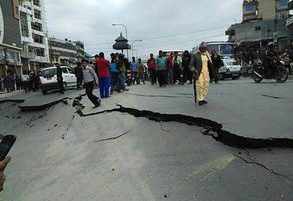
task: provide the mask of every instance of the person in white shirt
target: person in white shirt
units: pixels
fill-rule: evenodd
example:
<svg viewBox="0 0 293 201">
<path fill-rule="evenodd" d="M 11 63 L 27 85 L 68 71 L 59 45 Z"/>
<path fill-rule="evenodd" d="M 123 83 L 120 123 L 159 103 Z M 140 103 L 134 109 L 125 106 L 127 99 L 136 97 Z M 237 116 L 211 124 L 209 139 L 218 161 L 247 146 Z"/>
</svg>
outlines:
<svg viewBox="0 0 293 201">
<path fill-rule="evenodd" d="M 94 105 L 95 107 L 99 107 L 101 103 L 101 102 L 100 98 L 99 98 L 93 94 L 93 89 L 94 91 L 95 86 L 99 86 L 99 80 L 93 68 L 89 65 L 89 61 L 84 59 L 83 61 L 82 59 L 82 64 L 83 80 L 86 91 L 87 96 Z"/>
</svg>

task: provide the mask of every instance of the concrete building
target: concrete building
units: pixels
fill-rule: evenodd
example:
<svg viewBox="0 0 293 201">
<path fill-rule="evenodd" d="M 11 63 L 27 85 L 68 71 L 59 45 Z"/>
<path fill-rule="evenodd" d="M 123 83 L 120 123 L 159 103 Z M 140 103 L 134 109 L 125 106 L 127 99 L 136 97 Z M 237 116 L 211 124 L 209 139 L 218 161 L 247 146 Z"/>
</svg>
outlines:
<svg viewBox="0 0 293 201">
<path fill-rule="evenodd" d="M 289 12 L 289 16 L 286 23 L 287 28 L 292 32 L 293 32 L 293 0 L 291 0 L 290 2 L 289 0 L 288 8 Z"/>
<path fill-rule="evenodd" d="M 80 51 L 81 47 L 77 47 L 76 43 L 69 40 L 68 39 L 62 40 L 54 38 L 50 38 L 49 41 L 49 47 L 50 59 L 50 63 L 53 64 L 58 63 L 62 65 L 67 65 L 71 66 L 77 63 L 78 61 Z M 77 44 L 82 44 L 81 42 Z"/>
<path fill-rule="evenodd" d="M 49 64 L 50 60 L 49 59 L 48 36 L 47 29 L 47 24 L 45 8 L 45 0 L 19 0 L 19 9 L 21 33 L 22 48 L 23 48 L 21 55 L 22 60 L 23 64 L 23 68 L 26 70 L 36 70 L 40 68 L 45 67 Z"/>
<path fill-rule="evenodd" d="M 5 76 L 8 70 L 9 70 L 14 72 L 20 74 L 22 70 L 21 67 L 21 61 L 20 57 L 21 47 L 21 39 L 19 25 L 19 19 L 18 6 L 17 1 L 13 0 L 0 0 L 0 76 Z"/>
<path fill-rule="evenodd" d="M 265 44 L 270 41 L 273 41 L 278 43 L 280 47 L 287 46 L 293 38 L 293 32 L 287 29 L 286 23 L 289 16 L 288 0 L 244 0 L 243 5 L 243 21 L 237 24 L 233 24 L 226 32 L 229 37 L 229 41 L 238 43 L 238 44 L 250 42 L 258 43 L 261 45 Z"/>
<path fill-rule="evenodd" d="M 77 58 L 80 63 L 82 59 L 85 58 L 85 50 L 84 43 L 80 41 L 74 41 L 75 47 L 76 45 L 77 54 Z"/>
</svg>

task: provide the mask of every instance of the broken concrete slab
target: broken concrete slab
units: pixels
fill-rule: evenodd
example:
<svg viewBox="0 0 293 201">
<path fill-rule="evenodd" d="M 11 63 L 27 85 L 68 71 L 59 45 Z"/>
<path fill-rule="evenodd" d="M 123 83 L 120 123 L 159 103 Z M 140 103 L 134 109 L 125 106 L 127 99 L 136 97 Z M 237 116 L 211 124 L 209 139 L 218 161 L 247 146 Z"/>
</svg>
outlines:
<svg viewBox="0 0 293 201">
<path fill-rule="evenodd" d="M 19 99 L 15 98 L 17 99 L 11 98 L 2 98 L 4 99 L 0 99 L 0 104 L 5 103 L 23 103 L 26 101 L 23 99 Z"/>
<path fill-rule="evenodd" d="M 66 104 L 66 101 L 70 98 L 66 97 L 61 97 L 63 98 L 58 98 L 46 100 L 41 102 L 25 102 L 24 104 L 20 105 L 19 106 L 20 110 L 23 111 L 38 111 L 47 109 L 59 103 L 63 103 L 62 102 Z"/>
</svg>

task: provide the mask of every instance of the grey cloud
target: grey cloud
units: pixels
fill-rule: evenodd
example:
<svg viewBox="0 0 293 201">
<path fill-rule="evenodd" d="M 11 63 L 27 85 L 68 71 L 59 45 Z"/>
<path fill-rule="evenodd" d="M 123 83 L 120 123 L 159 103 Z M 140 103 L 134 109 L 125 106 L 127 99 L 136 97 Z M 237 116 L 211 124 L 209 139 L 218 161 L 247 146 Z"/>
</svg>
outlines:
<svg viewBox="0 0 293 201">
<path fill-rule="evenodd" d="M 231 24 L 240 21 L 242 0 L 231 0 L 227 1 L 215 0 L 184 0 L 180 1 L 170 0 L 157 0 L 155 1 L 139 0 L 63 0 L 47 0 L 47 7 L 49 34 L 59 38 L 70 38 L 76 40 L 81 40 L 85 42 L 87 50 L 92 54 L 102 50 L 107 54 L 113 51 L 111 48 L 114 40 L 119 34 L 122 28 L 117 27 L 112 27 L 112 23 L 123 23 L 128 25 L 129 39 L 141 39 L 145 41 L 136 44 L 140 57 L 160 49 L 191 49 L 194 45 L 202 40 L 226 40 L 224 33 L 226 28 Z"/>
</svg>

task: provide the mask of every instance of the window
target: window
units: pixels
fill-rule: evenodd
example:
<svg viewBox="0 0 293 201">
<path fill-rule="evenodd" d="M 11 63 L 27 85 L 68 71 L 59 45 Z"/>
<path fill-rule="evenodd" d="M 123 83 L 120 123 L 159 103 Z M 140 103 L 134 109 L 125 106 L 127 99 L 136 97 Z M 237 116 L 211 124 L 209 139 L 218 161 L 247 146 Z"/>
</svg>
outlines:
<svg viewBox="0 0 293 201">
<path fill-rule="evenodd" d="M 43 44 L 43 36 L 37 35 L 38 34 L 33 34 L 33 38 L 34 42 L 38 43 Z"/>
<path fill-rule="evenodd" d="M 6 58 L 7 60 L 11 60 L 15 62 L 19 61 L 19 53 L 15 51 L 11 50 L 7 50 L 6 53 Z"/>
<path fill-rule="evenodd" d="M 20 18 L 21 22 L 20 20 L 21 26 L 21 32 L 23 37 L 29 37 L 29 28 L 28 21 L 26 13 L 22 12 L 20 12 Z"/>
<path fill-rule="evenodd" d="M 62 73 L 67 74 L 68 74 L 67 68 L 62 68 Z"/>
<path fill-rule="evenodd" d="M 38 0 L 33 0 L 33 4 L 36 6 L 40 6 L 40 1 Z"/>
<path fill-rule="evenodd" d="M 42 24 L 37 22 L 33 22 L 31 25 L 32 29 L 38 31 L 42 31 Z"/>
<path fill-rule="evenodd" d="M 36 19 L 40 19 L 41 21 L 41 11 L 40 11 L 36 9 L 34 9 L 34 16 Z"/>
<path fill-rule="evenodd" d="M 41 73 L 42 76 L 45 77 L 50 78 L 51 77 L 55 77 L 53 76 L 57 75 L 57 69 L 56 68 L 52 68 L 50 69 L 42 70 Z"/>
<path fill-rule="evenodd" d="M 0 47 L 0 60 L 4 60 L 5 58 L 5 53 L 4 49 Z"/>
<path fill-rule="evenodd" d="M 224 44 L 220 46 L 220 55 L 232 55 L 234 51 L 233 45 L 227 44 L 224 45 Z"/>
<path fill-rule="evenodd" d="M 74 74 L 73 70 L 70 68 L 67 69 L 70 74 Z"/>
<path fill-rule="evenodd" d="M 35 48 L 34 50 L 37 56 L 44 57 L 45 56 L 45 52 L 43 48 Z"/>
</svg>

